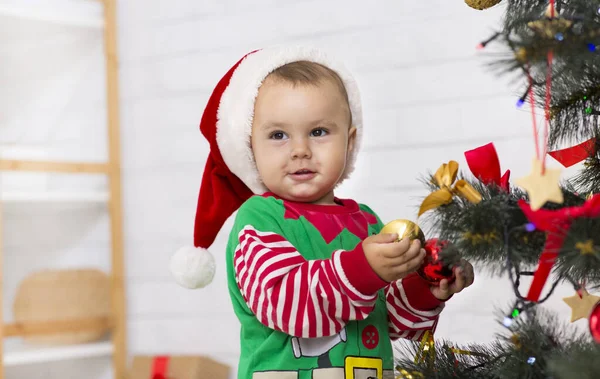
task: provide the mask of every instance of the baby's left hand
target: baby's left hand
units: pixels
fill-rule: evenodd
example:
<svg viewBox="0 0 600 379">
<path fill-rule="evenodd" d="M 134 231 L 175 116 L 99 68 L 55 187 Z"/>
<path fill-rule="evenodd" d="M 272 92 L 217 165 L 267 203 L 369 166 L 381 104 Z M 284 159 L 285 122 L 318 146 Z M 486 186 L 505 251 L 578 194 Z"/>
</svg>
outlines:
<svg viewBox="0 0 600 379">
<path fill-rule="evenodd" d="M 455 269 L 455 281 L 451 284 L 449 284 L 447 279 L 443 279 L 439 284 L 439 286 L 432 286 L 431 291 L 434 296 L 440 300 L 444 301 L 450 298 L 453 294 L 461 292 L 465 288 L 471 286 L 474 280 L 474 274 L 473 267 L 469 262 L 462 258 L 460 262 Z"/>
</svg>

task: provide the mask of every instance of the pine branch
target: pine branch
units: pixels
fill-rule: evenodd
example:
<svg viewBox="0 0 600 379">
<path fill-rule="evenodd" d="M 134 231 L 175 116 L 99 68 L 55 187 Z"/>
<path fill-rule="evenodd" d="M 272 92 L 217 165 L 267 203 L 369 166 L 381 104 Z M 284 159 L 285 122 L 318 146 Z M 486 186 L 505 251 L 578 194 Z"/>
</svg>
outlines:
<svg viewBox="0 0 600 379">
<path fill-rule="evenodd" d="M 489 66 L 496 69 L 497 76 L 508 74 L 517 74 L 521 81 L 529 85 L 531 77 L 535 106 L 543 109 L 546 104 L 546 79 L 548 72 L 548 55 L 552 52 L 551 123 L 549 139 L 551 149 L 561 143 L 574 142 L 589 138 L 597 131 L 600 97 L 600 25 L 599 4 L 597 0 L 584 0 L 556 1 L 556 18 L 550 19 L 546 14 L 548 2 L 536 0 L 508 0 L 500 37 L 495 40 L 509 52 L 494 58 Z M 530 100 L 524 96 L 523 101 Z"/>
<path fill-rule="evenodd" d="M 461 174 L 460 178 L 470 183 L 482 196 L 482 201 L 475 205 L 456 195 L 452 202 L 437 208 L 422 216 L 432 225 L 433 231 L 441 239 L 450 241 L 459 252 L 462 257 L 474 263 L 478 263 L 486 266 L 492 275 L 500 275 L 506 273 L 507 249 L 507 241 L 510 248 L 511 259 L 514 265 L 532 268 L 537 264 L 545 243 L 546 233 L 537 230 L 529 231 L 525 227 L 529 222 L 517 204 L 520 199 L 528 200 L 526 193 L 514 186 L 508 194 L 496 186 L 486 186 L 479 181 L 468 178 Z M 551 203 L 546 204 L 545 209 L 558 209 L 566 206 L 581 205 L 585 200 L 582 196 L 576 195 L 570 188 L 566 187 L 562 190 L 565 198 L 564 204 L 560 205 Z M 438 189 L 432 182 L 433 176 L 429 175 L 430 180 L 424 181 L 431 191 Z"/>
<path fill-rule="evenodd" d="M 557 316 L 540 308 L 534 308 L 516 319 L 511 327 L 499 336 L 501 350 L 507 357 L 497 369 L 496 373 L 500 379 L 519 378 L 547 378 L 547 365 L 551 357 L 564 354 L 565 348 L 569 346 L 571 333 L 563 322 L 562 324 Z"/>
<path fill-rule="evenodd" d="M 442 239 L 451 241 L 464 258 L 473 262 L 487 265 L 491 272 L 495 274 L 501 274 L 504 270 L 504 263 L 506 259 L 504 225 L 509 225 L 510 230 L 527 224 L 527 220 L 517 205 L 518 200 L 525 197 L 524 193 L 516 190 L 508 194 L 494 186 L 486 186 L 477 181 L 473 181 L 460 176 L 467 181 L 482 195 L 483 200 L 477 204 L 473 204 L 455 195 L 452 202 L 427 213 L 423 217 L 432 224 L 433 230 Z M 535 264 L 543 246 L 545 238 L 543 232 L 536 232 L 530 237 L 529 243 L 522 243 L 525 233 L 512 235 L 514 245 L 520 247 L 515 251 L 516 259 L 519 263 Z M 429 189 L 432 191 L 438 188 L 428 180 Z"/>
<path fill-rule="evenodd" d="M 411 378 L 451 379 L 455 378 L 464 379 L 479 379 L 484 378 L 497 379 L 491 374 L 492 365 L 499 359 L 493 345 L 475 344 L 465 344 L 461 345 L 453 344 L 447 341 L 436 341 L 434 358 L 420 362 L 415 362 L 415 357 L 419 356 L 419 343 L 412 341 L 402 341 L 397 346 L 396 374 L 401 378 Z M 471 353 L 469 354 L 459 353 L 461 351 Z"/>
<path fill-rule="evenodd" d="M 570 348 L 568 355 L 553 355 L 548 363 L 548 370 L 553 373 L 556 379 L 597 379 L 600 372 L 600 345 L 596 344 L 573 344 Z"/>
<path fill-rule="evenodd" d="M 561 249 L 554 267 L 555 272 L 564 277 L 569 277 L 579 283 L 585 282 L 591 285 L 600 285 L 600 218 L 584 218 L 574 220 L 571 226 Z"/>
<path fill-rule="evenodd" d="M 562 144 L 569 144 L 586 140 L 600 133 L 598 126 L 600 111 L 600 75 L 582 70 L 582 77 L 577 79 L 570 77 L 559 77 L 553 79 L 552 88 L 552 97 L 550 115 L 550 130 L 548 143 L 550 149 L 558 147 Z M 536 88 L 536 98 L 540 99 L 538 106 L 543 108 L 542 100 L 545 96 L 545 88 L 540 87 Z M 570 82 L 572 80 L 578 80 L 577 84 Z"/>
<path fill-rule="evenodd" d="M 597 369 L 599 363 L 590 361 L 599 361 L 600 348 L 586 334 L 573 332 L 572 327 L 561 320 L 555 313 L 536 307 L 517 318 L 511 326 L 497 335 L 498 339 L 490 343 L 455 345 L 448 341 L 436 341 L 434 360 L 415 361 L 414 357 L 418 356 L 420 343 L 411 341 L 402 341 L 398 348 L 396 365 L 400 374 L 404 370 L 414 378 L 448 379 L 452 378 L 505 379 L 523 378 L 536 379 L 572 379 L 577 378 L 590 379 Z M 459 349 L 470 354 L 461 354 L 451 349 Z M 574 373 L 582 374 L 574 377 Z M 580 369 L 577 365 L 584 365 Z"/>
<path fill-rule="evenodd" d="M 583 169 L 580 171 L 570 180 L 574 187 L 582 194 L 600 193 L 600 137 L 597 143 L 596 154 L 585 161 Z M 600 136 L 600 133 L 596 134 Z"/>
</svg>

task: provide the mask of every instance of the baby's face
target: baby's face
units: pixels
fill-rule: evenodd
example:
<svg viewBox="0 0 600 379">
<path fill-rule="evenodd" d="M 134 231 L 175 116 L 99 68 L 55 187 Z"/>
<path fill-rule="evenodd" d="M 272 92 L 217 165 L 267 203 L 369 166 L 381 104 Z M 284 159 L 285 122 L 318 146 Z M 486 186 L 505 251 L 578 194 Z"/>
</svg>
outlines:
<svg viewBox="0 0 600 379">
<path fill-rule="evenodd" d="M 261 179 L 270 191 L 285 199 L 296 201 L 327 204 L 333 202 L 333 189 L 343 174 L 349 153 L 354 147 L 356 129 L 350 126 L 350 112 L 347 103 L 334 83 L 327 81 L 317 85 L 295 85 L 279 79 L 267 78 L 259 90 L 255 104 L 251 141 L 254 156 Z"/>
</svg>

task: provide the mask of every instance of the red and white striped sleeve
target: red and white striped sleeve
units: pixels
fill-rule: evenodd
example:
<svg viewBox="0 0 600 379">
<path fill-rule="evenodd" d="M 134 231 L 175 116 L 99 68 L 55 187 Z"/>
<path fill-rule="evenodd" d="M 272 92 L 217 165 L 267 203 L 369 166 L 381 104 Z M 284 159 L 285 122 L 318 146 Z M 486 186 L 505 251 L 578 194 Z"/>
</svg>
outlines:
<svg viewBox="0 0 600 379">
<path fill-rule="evenodd" d="M 445 304 L 434 296 L 431 292 L 429 284 L 415 273 L 414 273 L 401 280 L 390 283 L 386 291 L 386 295 L 389 324 L 389 333 L 392 340 L 401 338 L 415 340 L 419 340 L 426 330 L 434 331 L 440 314 L 443 309 Z"/>
<path fill-rule="evenodd" d="M 388 285 L 371 270 L 364 270 L 365 265 L 369 266 L 360 242 L 354 250 L 338 250 L 333 252 L 331 259 L 317 260 L 306 260 L 289 241 L 277 233 L 260 231 L 247 224 L 238 234 L 238 244 L 234 253 L 234 269 L 237 283 L 244 299 L 259 321 L 270 328 L 284 332 L 289 335 L 305 338 L 313 338 L 334 335 L 340 332 L 349 321 L 365 319 L 374 308 L 378 291 Z"/>
</svg>

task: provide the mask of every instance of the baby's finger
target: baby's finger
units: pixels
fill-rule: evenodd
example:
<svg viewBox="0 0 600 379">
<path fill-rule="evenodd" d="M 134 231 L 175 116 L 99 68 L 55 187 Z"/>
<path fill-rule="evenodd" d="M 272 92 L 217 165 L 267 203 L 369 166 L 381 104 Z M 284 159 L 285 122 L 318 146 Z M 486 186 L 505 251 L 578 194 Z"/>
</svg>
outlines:
<svg viewBox="0 0 600 379">
<path fill-rule="evenodd" d="M 474 280 L 474 271 L 472 265 L 469 264 L 468 263 L 464 269 L 465 271 L 466 283 L 466 287 L 467 287 L 473 284 Z"/>
<path fill-rule="evenodd" d="M 404 238 L 398 243 L 394 243 L 386 244 L 385 246 L 381 246 L 382 255 L 387 258 L 396 258 L 406 254 L 406 253 L 410 252 L 413 247 L 414 241 L 412 243 L 408 238 Z M 418 254 L 418 248 L 417 251 Z"/>
<path fill-rule="evenodd" d="M 405 255 L 409 257 L 409 259 L 416 256 L 420 253 L 421 248 L 421 244 L 419 240 L 413 240 L 411 241 L 407 239 L 402 241 L 402 244 L 397 244 L 390 246 L 391 250 L 389 253 L 388 257 L 399 257 Z"/>
<path fill-rule="evenodd" d="M 402 258 L 406 258 L 406 263 L 411 269 L 420 267 L 426 255 L 426 253 L 424 249 L 419 249 L 421 250 L 417 250 L 414 252 L 410 251 L 404 254 Z"/>
<path fill-rule="evenodd" d="M 417 270 L 421 265 L 425 256 L 424 252 L 423 252 L 409 260 L 404 263 L 394 266 L 394 271 L 399 275 L 403 276 L 411 273 Z"/>
<path fill-rule="evenodd" d="M 443 279 L 439 284 L 439 288 L 443 293 L 448 294 L 449 290 L 449 284 L 447 279 Z"/>
<path fill-rule="evenodd" d="M 412 241 L 408 250 L 407 253 L 410 253 L 410 256 L 419 254 L 422 248 L 421 243 L 418 239 Z"/>
<path fill-rule="evenodd" d="M 380 243 L 382 244 L 395 242 L 398 238 L 398 234 L 396 233 L 379 233 L 381 234 L 377 234 L 370 237 L 370 242 L 375 243 Z"/>
<path fill-rule="evenodd" d="M 460 292 L 465 286 L 466 279 L 464 274 L 464 270 L 460 267 L 458 267 L 455 271 L 455 275 L 456 279 L 452 285 L 453 289 L 452 287 L 454 293 Z"/>
<path fill-rule="evenodd" d="M 416 260 L 421 263 L 425 256 L 425 249 L 412 249 L 412 248 L 399 255 L 388 257 L 388 264 L 391 266 L 399 266 L 403 264 L 407 263 L 413 260 Z"/>
</svg>

